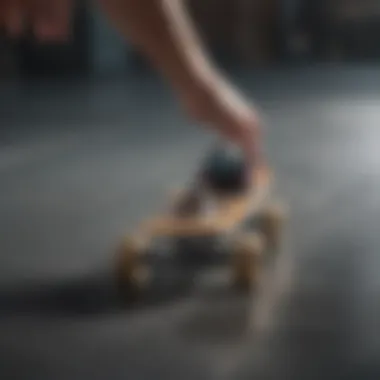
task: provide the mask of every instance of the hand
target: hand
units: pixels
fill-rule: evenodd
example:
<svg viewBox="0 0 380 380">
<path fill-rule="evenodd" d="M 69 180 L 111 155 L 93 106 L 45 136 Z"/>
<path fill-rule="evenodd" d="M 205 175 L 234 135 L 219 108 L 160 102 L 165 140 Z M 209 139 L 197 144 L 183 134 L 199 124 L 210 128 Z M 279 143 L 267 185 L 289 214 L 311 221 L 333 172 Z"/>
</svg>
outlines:
<svg viewBox="0 0 380 380">
<path fill-rule="evenodd" d="M 211 86 L 200 86 L 196 89 L 184 89 L 182 98 L 185 107 L 192 118 L 207 125 L 229 141 L 237 144 L 242 150 L 247 163 L 247 179 L 251 178 L 252 168 L 263 164 L 262 159 L 260 133 L 261 125 L 258 113 L 243 97 L 239 92 L 223 81 L 220 80 Z"/>
</svg>

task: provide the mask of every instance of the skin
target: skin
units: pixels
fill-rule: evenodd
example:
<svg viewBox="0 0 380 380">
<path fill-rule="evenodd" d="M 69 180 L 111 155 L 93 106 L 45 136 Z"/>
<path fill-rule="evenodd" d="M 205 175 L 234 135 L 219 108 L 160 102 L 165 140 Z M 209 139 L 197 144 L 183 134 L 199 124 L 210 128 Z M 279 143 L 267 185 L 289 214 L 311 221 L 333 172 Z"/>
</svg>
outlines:
<svg viewBox="0 0 380 380">
<path fill-rule="evenodd" d="M 237 143 L 243 150 L 250 165 L 260 160 L 259 118 L 255 110 L 227 80 L 213 64 L 197 35 L 183 4 L 183 0 L 98 0 L 99 4 L 118 31 L 147 56 L 172 87 L 185 111 L 194 119 L 217 132 L 228 140 Z M 0 0 L 0 21 L 11 36 L 18 36 L 23 33 L 26 22 L 32 26 L 35 36 L 42 41 L 64 41 L 70 37 L 70 19 L 74 0 Z"/>
</svg>

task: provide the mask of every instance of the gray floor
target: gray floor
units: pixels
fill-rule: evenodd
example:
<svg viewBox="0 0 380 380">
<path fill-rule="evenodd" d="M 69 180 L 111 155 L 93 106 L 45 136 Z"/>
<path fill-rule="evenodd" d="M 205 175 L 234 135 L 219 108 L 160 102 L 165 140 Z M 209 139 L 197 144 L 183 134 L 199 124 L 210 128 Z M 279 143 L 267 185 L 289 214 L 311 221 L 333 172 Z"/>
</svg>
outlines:
<svg viewBox="0 0 380 380">
<path fill-rule="evenodd" d="M 379 377 L 379 296 L 380 156 L 378 147 L 380 112 L 380 69 L 359 69 L 316 68 L 309 70 L 236 75 L 237 80 L 260 105 L 267 116 L 266 142 L 268 153 L 278 173 L 278 191 L 292 206 L 283 253 L 265 270 L 258 294 L 248 299 L 230 293 L 217 276 L 201 278 L 190 292 L 182 289 L 176 281 L 163 283 L 148 296 L 148 301 L 127 310 L 120 307 L 110 280 L 112 249 L 124 232 L 132 228 L 139 219 L 159 209 L 169 186 L 187 180 L 212 137 L 185 121 L 170 95 L 158 84 L 146 79 L 87 85 L 45 85 L 2 89 L 0 168 L 0 308 L 0 379 L 180 379 L 323 379 L 375 379 Z"/>
</svg>

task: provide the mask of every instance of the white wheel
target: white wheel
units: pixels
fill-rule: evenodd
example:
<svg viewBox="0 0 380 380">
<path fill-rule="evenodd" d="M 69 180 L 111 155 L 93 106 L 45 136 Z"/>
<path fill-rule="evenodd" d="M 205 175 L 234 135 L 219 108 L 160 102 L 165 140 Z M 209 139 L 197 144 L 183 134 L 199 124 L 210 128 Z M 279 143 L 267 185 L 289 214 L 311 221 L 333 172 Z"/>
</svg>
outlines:
<svg viewBox="0 0 380 380">
<path fill-rule="evenodd" d="M 234 243 L 232 255 L 233 261 L 232 267 L 233 271 L 233 283 L 243 290 L 249 290 L 257 283 L 260 266 L 260 262 L 264 247 L 264 241 L 262 235 L 258 233 L 247 233 L 238 236 Z"/>
</svg>

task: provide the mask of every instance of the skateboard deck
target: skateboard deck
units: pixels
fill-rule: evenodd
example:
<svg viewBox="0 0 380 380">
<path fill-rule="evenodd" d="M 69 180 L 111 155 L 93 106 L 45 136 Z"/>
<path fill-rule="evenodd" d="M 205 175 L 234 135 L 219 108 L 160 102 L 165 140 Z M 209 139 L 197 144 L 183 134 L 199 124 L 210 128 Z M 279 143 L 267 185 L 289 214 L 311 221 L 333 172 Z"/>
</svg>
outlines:
<svg viewBox="0 0 380 380">
<path fill-rule="evenodd" d="M 165 212 L 143 222 L 134 233 L 125 239 L 118 253 L 116 265 L 116 277 L 118 285 L 121 289 L 140 288 L 146 281 L 147 266 L 143 263 L 153 239 L 163 237 L 172 238 L 176 241 L 189 238 L 210 237 L 233 233 L 233 239 L 228 242 L 228 249 L 233 257 L 231 269 L 234 276 L 234 282 L 244 289 L 249 290 L 256 280 L 260 266 L 259 261 L 264 250 L 278 249 L 281 239 L 282 226 L 285 215 L 280 207 L 270 203 L 271 193 L 274 180 L 272 171 L 266 167 L 253 170 L 251 177 L 252 184 L 246 191 L 233 195 L 211 194 L 213 206 L 211 211 L 207 212 L 204 207 L 195 207 L 192 213 L 179 213 L 175 203 Z M 245 222 L 257 218 L 261 222 L 257 225 L 245 229 Z M 183 195 L 179 195 L 178 202 L 185 199 Z"/>
<path fill-rule="evenodd" d="M 273 181 L 273 174 L 269 168 L 263 167 L 252 172 L 252 186 L 247 190 L 236 195 L 226 195 L 210 194 L 212 198 L 212 206 L 210 212 L 197 212 L 185 216 L 176 214 L 173 210 L 173 207 L 167 212 L 152 218 L 142 223 L 139 229 L 140 233 L 149 238 L 160 237 L 192 237 L 214 235 L 222 234 L 228 232 L 241 223 L 249 216 L 254 216 L 261 208 L 270 193 Z"/>
</svg>

